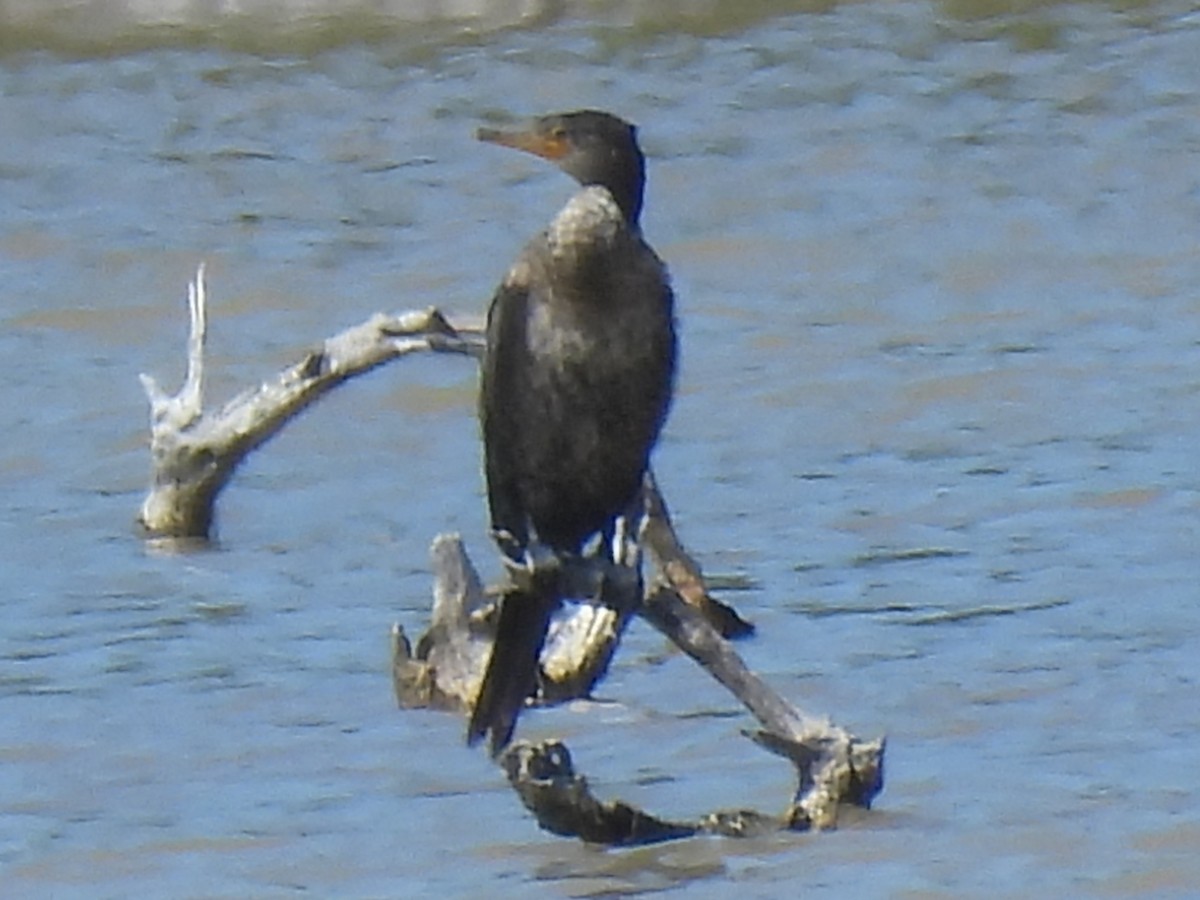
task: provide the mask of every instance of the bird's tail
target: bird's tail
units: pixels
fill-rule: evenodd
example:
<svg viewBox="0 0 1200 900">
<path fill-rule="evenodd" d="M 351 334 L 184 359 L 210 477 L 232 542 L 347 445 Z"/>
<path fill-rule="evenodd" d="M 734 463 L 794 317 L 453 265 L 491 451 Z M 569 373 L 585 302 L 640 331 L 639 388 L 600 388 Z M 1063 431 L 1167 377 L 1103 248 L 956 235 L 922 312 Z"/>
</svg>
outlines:
<svg viewBox="0 0 1200 900">
<path fill-rule="evenodd" d="M 468 745 L 474 745 L 490 731 L 491 735 L 490 749 L 493 757 L 498 756 L 511 739 L 520 712 L 526 700 L 535 690 L 540 655 L 557 601 L 554 591 L 538 591 L 536 585 L 533 590 L 510 590 L 501 600 L 496 633 L 491 654 L 470 719 L 467 735 Z"/>
</svg>

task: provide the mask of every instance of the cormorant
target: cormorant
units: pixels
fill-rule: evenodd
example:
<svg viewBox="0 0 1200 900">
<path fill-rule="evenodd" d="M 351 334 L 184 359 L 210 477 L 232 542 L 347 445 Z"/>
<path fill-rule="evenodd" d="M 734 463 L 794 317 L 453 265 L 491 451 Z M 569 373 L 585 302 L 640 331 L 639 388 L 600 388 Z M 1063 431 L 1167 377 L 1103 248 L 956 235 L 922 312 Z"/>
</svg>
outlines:
<svg viewBox="0 0 1200 900">
<path fill-rule="evenodd" d="M 537 118 L 527 131 L 478 130 L 478 139 L 527 151 L 552 161 L 582 185 L 547 228 L 527 245 L 496 291 L 488 313 L 487 349 L 482 367 L 480 414 L 485 452 L 485 471 L 493 537 L 512 563 L 534 569 L 535 550 L 547 550 L 560 558 L 588 551 L 596 534 L 611 541 L 617 521 L 638 500 L 648 462 L 670 405 L 676 358 L 673 295 L 665 266 L 642 237 L 639 223 L 646 168 L 633 126 L 610 113 L 586 110 Z M 516 591 L 502 599 L 493 649 L 468 726 L 468 742 L 475 743 L 490 731 L 493 756 L 508 743 L 525 700 L 535 691 L 540 652 L 558 599 L 552 591 Z"/>
</svg>

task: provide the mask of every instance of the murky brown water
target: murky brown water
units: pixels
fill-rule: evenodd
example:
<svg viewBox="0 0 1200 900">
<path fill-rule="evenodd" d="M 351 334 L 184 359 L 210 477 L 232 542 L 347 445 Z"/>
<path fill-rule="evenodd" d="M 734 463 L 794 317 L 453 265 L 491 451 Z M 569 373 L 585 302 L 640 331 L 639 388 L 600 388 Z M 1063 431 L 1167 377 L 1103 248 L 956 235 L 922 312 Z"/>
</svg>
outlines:
<svg viewBox="0 0 1200 900">
<path fill-rule="evenodd" d="M 671 891 L 714 897 L 1190 896 L 1198 891 L 1198 547 L 1200 396 L 1200 174 L 1200 20 L 1185 3 L 951 3 L 568 5 L 556 14 L 496 6 L 485 16 L 410 21 L 350 14 L 294 28 L 268 3 L 253 18 L 206 20 L 181 3 L 186 28 L 141 28 L 115 4 L 50 17 L 0 2 L 0 343 L 8 363 L 0 409 L 4 626 L 0 639 L 0 865 L 13 896 L 603 896 Z M 744 655 L 789 697 L 866 735 L 889 734 L 889 781 L 877 809 L 832 835 L 686 843 L 631 852 L 599 852 L 540 834 L 452 716 L 395 711 L 387 674 L 387 628 L 396 617 L 418 630 L 428 604 L 427 541 L 439 530 L 463 531 L 477 558 L 487 560 L 469 363 L 413 358 L 341 389 L 252 459 L 221 501 L 219 547 L 184 557 L 152 553 L 131 530 L 148 467 L 141 370 L 171 385 L 183 373 L 184 285 L 201 258 L 210 264 L 213 402 L 271 373 L 315 341 L 378 310 L 436 305 L 477 312 L 526 235 L 542 225 L 571 190 L 558 173 L 470 140 L 475 126 L 494 117 L 590 105 L 613 109 L 640 123 L 652 166 L 646 232 L 673 269 L 681 299 L 685 371 L 657 469 L 687 541 L 709 570 L 746 588 L 725 595 L 760 626 Z M 525 733 L 563 735 L 598 789 L 676 816 L 723 806 L 782 807 L 789 773 L 742 738 L 732 703 L 644 627 L 634 627 L 596 704 L 527 715 Z"/>
</svg>

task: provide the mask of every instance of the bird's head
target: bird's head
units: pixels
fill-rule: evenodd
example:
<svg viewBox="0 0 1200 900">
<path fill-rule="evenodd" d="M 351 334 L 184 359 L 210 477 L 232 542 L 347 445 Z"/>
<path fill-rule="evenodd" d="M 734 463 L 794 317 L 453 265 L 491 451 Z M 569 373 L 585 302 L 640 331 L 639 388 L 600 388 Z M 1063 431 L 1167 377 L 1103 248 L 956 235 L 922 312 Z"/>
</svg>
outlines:
<svg viewBox="0 0 1200 900">
<path fill-rule="evenodd" d="M 593 109 L 538 117 L 527 128 L 518 130 L 478 129 L 477 136 L 479 140 L 522 150 L 549 160 L 584 186 L 598 185 L 608 189 L 620 207 L 630 225 L 636 228 L 642 205 L 645 171 L 644 157 L 638 145 L 636 127 L 611 113 Z"/>
</svg>

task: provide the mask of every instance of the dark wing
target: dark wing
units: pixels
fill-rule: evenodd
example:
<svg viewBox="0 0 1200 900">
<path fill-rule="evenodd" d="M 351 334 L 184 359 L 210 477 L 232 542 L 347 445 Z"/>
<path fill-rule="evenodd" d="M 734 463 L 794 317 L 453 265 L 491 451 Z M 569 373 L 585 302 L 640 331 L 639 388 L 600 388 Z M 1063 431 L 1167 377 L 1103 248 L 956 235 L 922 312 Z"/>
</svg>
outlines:
<svg viewBox="0 0 1200 900">
<path fill-rule="evenodd" d="M 520 552 L 528 543 L 528 512 L 520 498 L 520 442 L 514 417 L 520 396 L 526 389 L 523 373 L 529 361 L 525 335 L 530 293 L 519 263 L 501 285 L 494 296 L 488 313 L 487 330 L 487 347 L 481 369 L 480 416 L 484 445 L 487 491 L 492 530 L 506 553 Z M 501 540 L 504 531 L 512 540 Z"/>
<path fill-rule="evenodd" d="M 487 345 L 481 371 L 480 414 L 485 453 L 485 471 L 492 528 L 501 550 L 518 562 L 529 540 L 529 517 L 521 492 L 523 466 L 521 437 L 523 400 L 528 389 L 530 360 L 526 338 L 529 295 L 527 268 L 519 261 L 494 295 L 488 316 Z M 467 741 L 472 745 L 491 732 L 490 750 L 495 757 L 508 743 L 525 700 L 536 691 L 539 657 L 558 597 L 545 586 L 535 585 L 532 591 L 510 590 L 501 600 L 493 646 L 468 725 Z"/>
</svg>

